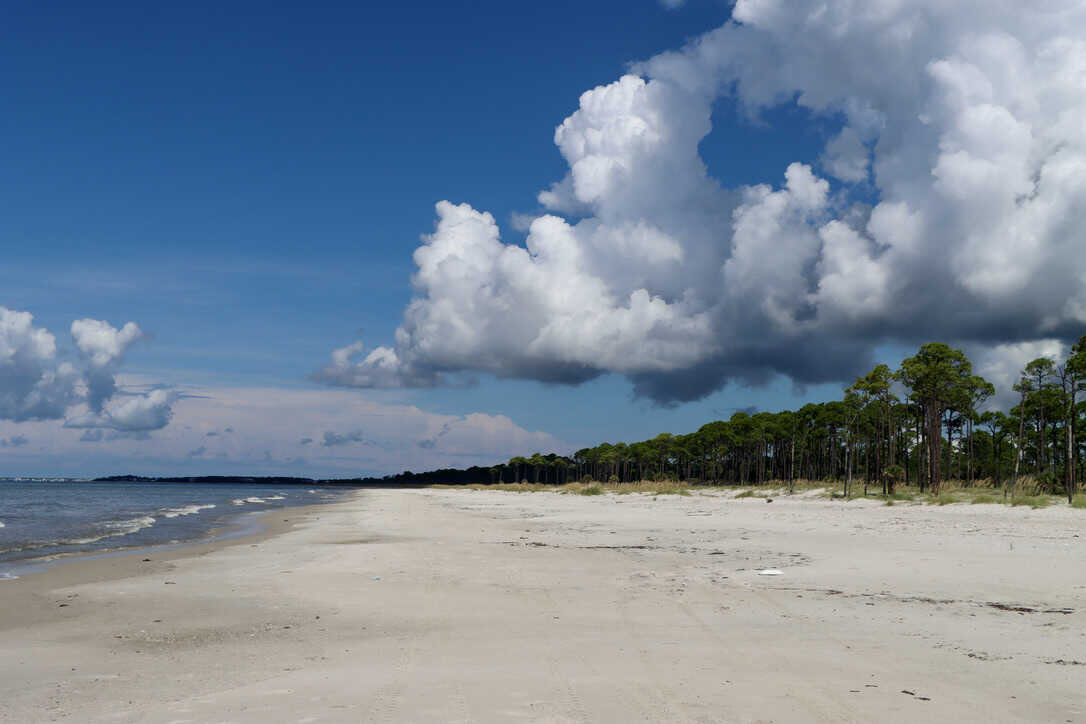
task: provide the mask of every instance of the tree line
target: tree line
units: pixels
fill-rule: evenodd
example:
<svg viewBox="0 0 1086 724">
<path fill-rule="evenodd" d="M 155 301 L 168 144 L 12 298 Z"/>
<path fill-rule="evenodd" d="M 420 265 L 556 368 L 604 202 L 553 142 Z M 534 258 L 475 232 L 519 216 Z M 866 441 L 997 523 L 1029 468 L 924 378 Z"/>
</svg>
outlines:
<svg viewBox="0 0 1086 724">
<path fill-rule="evenodd" d="M 664 433 L 640 442 L 603 443 L 568 456 L 546 455 L 517 456 L 488 470 L 490 482 L 564 483 L 585 478 L 613 482 L 672 479 L 698 483 L 762 484 L 769 481 L 826 480 L 844 482 L 846 496 L 858 483 L 890 495 L 896 484 L 906 483 L 934 493 L 950 478 L 971 486 L 981 479 L 1004 486 L 1029 473 L 1045 492 L 1063 491 L 1071 500 L 1082 476 L 1086 443 L 1086 403 L 1078 398 L 1086 389 L 1086 339 L 1085 335 L 1074 344 L 1066 360 L 1039 358 L 1027 363 L 1013 387 L 1018 402 L 1008 411 L 985 409 L 996 391 L 992 384 L 974 373 L 970 359 L 961 351 L 939 342 L 925 344 L 895 370 L 882 363 L 844 389 L 843 399 L 778 412 L 736 413 L 729 419 L 706 423 L 698 431 L 683 435 Z"/>
</svg>

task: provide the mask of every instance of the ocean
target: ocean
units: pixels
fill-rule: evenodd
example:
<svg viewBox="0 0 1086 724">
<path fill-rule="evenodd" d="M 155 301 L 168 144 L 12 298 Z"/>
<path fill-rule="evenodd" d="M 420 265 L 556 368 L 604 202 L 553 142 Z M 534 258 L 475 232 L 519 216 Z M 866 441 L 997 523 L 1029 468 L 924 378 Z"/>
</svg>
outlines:
<svg viewBox="0 0 1086 724">
<path fill-rule="evenodd" d="M 196 542 L 211 538 L 214 531 L 244 531 L 252 528 L 253 516 L 272 509 L 329 502 L 347 493 L 349 488 L 296 485 L 271 485 L 247 483 L 179 483 L 0 480 L 0 582 L 17 577 L 63 555 Z"/>
</svg>

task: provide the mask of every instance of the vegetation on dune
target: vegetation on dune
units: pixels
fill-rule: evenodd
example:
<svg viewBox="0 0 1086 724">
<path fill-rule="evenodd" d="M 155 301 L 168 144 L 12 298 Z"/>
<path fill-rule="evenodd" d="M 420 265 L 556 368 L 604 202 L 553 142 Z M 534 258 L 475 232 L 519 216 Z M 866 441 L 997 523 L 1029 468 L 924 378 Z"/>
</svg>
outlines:
<svg viewBox="0 0 1086 724">
<path fill-rule="evenodd" d="M 480 470 L 490 484 L 507 489 L 571 489 L 598 482 L 601 492 L 689 493 L 689 486 L 733 485 L 793 492 L 798 487 L 824 487 L 829 494 L 849 499 L 874 493 L 890 501 L 925 500 L 944 505 L 961 502 L 1004 502 L 1037 506 L 1048 503 L 1050 495 L 1062 494 L 1074 507 L 1083 507 L 1074 498 L 1084 465 L 1086 403 L 1078 401 L 1086 387 L 1086 335 L 1073 346 L 1067 360 L 1040 358 L 1027 363 L 1014 387 L 1019 402 L 1008 411 L 982 410 L 997 390 L 974 372 L 966 354 L 941 343 L 924 344 L 895 371 L 882 363 L 846 387 L 842 400 L 804 406 L 797 411 L 736 413 L 729 419 L 710 422 L 688 435 L 661 434 L 649 440 L 630 443 L 604 443 L 567 456 L 549 455 L 514 456 L 507 463 Z M 746 498 L 770 495 L 750 490 L 739 495 Z"/>
</svg>

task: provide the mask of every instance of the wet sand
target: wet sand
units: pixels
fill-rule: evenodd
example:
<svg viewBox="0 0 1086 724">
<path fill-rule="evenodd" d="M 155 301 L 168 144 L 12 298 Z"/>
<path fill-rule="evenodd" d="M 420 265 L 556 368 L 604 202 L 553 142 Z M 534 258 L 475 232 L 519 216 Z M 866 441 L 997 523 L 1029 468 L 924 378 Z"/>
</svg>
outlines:
<svg viewBox="0 0 1086 724">
<path fill-rule="evenodd" d="M 345 722 L 372 721 L 492 722 L 519 721 L 578 722 L 913 722 L 1086 722 L 1086 512 L 1062 507 L 1039 510 L 993 506 L 885 506 L 866 501 L 846 503 L 815 498 L 733 499 L 727 496 L 582 496 L 459 490 L 374 490 L 331 505 L 281 511 L 273 529 L 258 537 L 178 550 L 67 563 L 19 580 L 0 582 L 0 720 L 14 722 Z"/>
</svg>

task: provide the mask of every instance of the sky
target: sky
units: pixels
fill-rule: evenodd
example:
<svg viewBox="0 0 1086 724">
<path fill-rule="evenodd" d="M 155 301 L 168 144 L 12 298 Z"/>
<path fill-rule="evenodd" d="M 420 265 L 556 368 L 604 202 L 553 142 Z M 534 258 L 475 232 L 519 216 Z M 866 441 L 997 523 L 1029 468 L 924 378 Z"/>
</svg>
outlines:
<svg viewBox="0 0 1086 724">
<path fill-rule="evenodd" d="M 11 3 L 0 38 L 0 390 L 0 475 L 285 474 L 340 477 L 499 462 L 512 456 L 690 431 L 741 409 L 779 410 L 839 397 L 842 387 L 880 361 L 895 366 L 926 340 L 954 343 L 1005 393 L 1025 360 L 1060 355 L 1086 328 L 1086 255 L 1079 234 L 1086 212 L 1086 12 L 1073 0 L 969 1 L 602 0 L 540 4 L 403 2 L 378 8 L 232 2 L 188 5 Z"/>
</svg>

